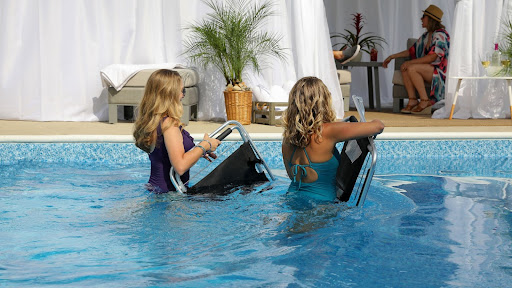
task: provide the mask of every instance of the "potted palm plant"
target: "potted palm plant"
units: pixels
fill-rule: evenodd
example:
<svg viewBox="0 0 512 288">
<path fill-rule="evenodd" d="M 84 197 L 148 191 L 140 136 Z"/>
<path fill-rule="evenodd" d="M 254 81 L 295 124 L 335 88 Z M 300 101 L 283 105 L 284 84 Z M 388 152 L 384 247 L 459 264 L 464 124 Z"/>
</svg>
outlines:
<svg viewBox="0 0 512 288">
<path fill-rule="evenodd" d="M 341 33 L 334 33 L 331 35 L 331 39 L 341 38 L 341 42 L 333 44 L 333 48 L 341 44 L 339 50 L 343 50 L 347 47 L 352 47 L 360 44 L 361 50 L 369 54 L 376 53 L 377 46 L 382 47 L 382 43 L 387 43 L 384 38 L 374 35 L 370 32 L 362 32 L 365 22 L 364 16 L 360 13 L 350 14 L 354 17 L 352 19 L 353 21 L 352 26 L 356 31 L 352 31 L 348 29 L 344 29 L 345 32 Z"/>
<path fill-rule="evenodd" d="M 272 1 L 268 0 L 252 5 L 246 0 L 230 0 L 224 1 L 202 0 L 213 11 L 201 20 L 186 27 L 189 33 L 184 41 L 184 54 L 188 56 L 192 63 L 196 63 L 204 68 L 211 65 L 223 74 L 226 81 L 226 88 L 224 92 L 227 116 L 228 120 L 236 120 L 243 124 L 250 124 L 252 101 L 252 92 L 244 83 L 242 77 L 244 70 L 250 67 L 259 73 L 268 57 L 276 57 L 285 61 L 285 51 L 279 44 L 282 37 L 277 34 L 262 31 L 262 26 L 269 17 L 274 15 Z"/>
<path fill-rule="evenodd" d="M 501 40 L 499 44 L 499 49 L 502 55 L 501 63 L 503 67 L 500 72 L 502 74 L 507 76 L 512 74 L 510 66 L 512 58 L 512 21 L 511 17 L 506 19 L 502 20 L 502 25 Z"/>
</svg>

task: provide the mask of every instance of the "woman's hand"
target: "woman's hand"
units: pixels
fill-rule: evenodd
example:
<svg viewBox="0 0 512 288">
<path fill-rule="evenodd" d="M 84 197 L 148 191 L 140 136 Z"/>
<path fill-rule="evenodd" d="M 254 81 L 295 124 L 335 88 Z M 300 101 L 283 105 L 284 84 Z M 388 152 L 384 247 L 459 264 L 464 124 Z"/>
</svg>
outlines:
<svg viewBox="0 0 512 288">
<path fill-rule="evenodd" d="M 391 55 L 387 57 L 384 61 L 382 66 L 384 67 L 382 68 L 387 68 L 388 66 L 388 65 L 392 59 L 393 59 Z"/>
<path fill-rule="evenodd" d="M 220 144 L 222 142 L 214 138 L 210 138 L 205 132 L 203 139 L 203 141 L 207 142 L 209 144 L 209 148 L 207 148 L 207 152 L 214 152 Z"/>
<path fill-rule="evenodd" d="M 222 142 L 214 138 L 210 138 L 205 132 L 203 139 L 204 143 L 203 144 L 209 145 L 209 149 L 207 149 L 207 151 L 202 157 L 210 162 L 215 159 L 217 158 L 217 156 L 214 152 L 220 144 Z"/>
</svg>

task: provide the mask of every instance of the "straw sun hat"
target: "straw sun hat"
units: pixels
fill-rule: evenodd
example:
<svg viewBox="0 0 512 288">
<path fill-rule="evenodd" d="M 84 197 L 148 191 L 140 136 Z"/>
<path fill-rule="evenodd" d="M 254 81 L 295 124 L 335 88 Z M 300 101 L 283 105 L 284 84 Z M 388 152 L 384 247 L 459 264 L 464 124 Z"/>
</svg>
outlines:
<svg viewBox="0 0 512 288">
<path fill-rule="evenodd" d="M 438 7 L 434 5 L 430 5 L 430 6 L 422 12 L 424 12 L 424 15 L 426 15 L 439 22 L 441 22 L 441 19 L 443 15 L 443 11 Z"/>
</svg>

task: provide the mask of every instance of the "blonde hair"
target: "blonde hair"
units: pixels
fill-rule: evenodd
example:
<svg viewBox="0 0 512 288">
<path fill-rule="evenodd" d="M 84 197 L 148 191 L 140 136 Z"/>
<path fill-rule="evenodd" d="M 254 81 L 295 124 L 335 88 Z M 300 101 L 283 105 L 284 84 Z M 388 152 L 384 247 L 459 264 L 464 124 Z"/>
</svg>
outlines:
<svg viewBox="0 0 512 288">
<path fill-rule="evenodd" d="M 446 27 L 438 21 L 429 16 L 425 14 L 426 17 L 428 18 L 426 30 L 429 32 L 433 32 L 440 29 L 444 29 Z"/>
<path fill-rule="evenodd" d="M 165 116 L 171 118 L 170 125 L 162 126 L 162 133 L 172 125 L 178 126 L 182 125 L 180 118 L 183 113 L 183 107 L 180 100 L 181 92 L 182 80 L 178 72 L 165 69 L 161 69 L 152 73 L 147 82 L 145 89 L 144 95 L 138 108 L 138 114 L 135 122 L 133 135 L 135 139 L 135 145 L 142 150 L 148 153 L 155 147 L 157 138 L 157 131 L 158 126 L 162 121 Z"/>
<path fill-rule="evenodd" d="M 284 129 L 283 138 L 283 142 L 303 148 L 307 147 L 311 141 L 311 136 L 317 136 L 315 141 L 319 141 L 322 135 L 323 124 L 336 121 L 336 116 L 332 106 L 331 94 L 323 82 L 319 79 L 315 77 L 304 77 L 295 84 L 290 92 L 289 97 L 288 108 L 284 113 L 282 118 Z"/>
</svg>

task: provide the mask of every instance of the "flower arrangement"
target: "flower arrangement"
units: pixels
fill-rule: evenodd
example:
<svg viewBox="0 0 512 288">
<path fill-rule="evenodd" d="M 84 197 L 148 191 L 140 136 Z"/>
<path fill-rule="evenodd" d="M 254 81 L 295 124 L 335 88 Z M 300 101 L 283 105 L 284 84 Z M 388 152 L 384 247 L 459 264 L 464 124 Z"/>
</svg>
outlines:
<svg viewBox="0 0 512 288">
<path fill-rule="evenodd" d="M 342 42 L 333 44 L 333 47 L 340 45 L 342 45 L 339 50 L 342 50 L 349 46 L 352 47 L 358 45 L 360 45 L 362 51 L 370 54 L 372 49 L 376 48 L 378 46 L 382 48 L 382 43 L 387 43 L 384 38 L 374 35 L 370 32 L 362 32 L 365 22 L 364 16 L 360 13 L 350 14 L 354 17 L 352 19 L 353 21 L 352 26 L 356 31 L 351 31 L 347 29 L 344 29 L 345 33 L 333 33 L 330 38 L 341 38 Z"/>
</svg>

